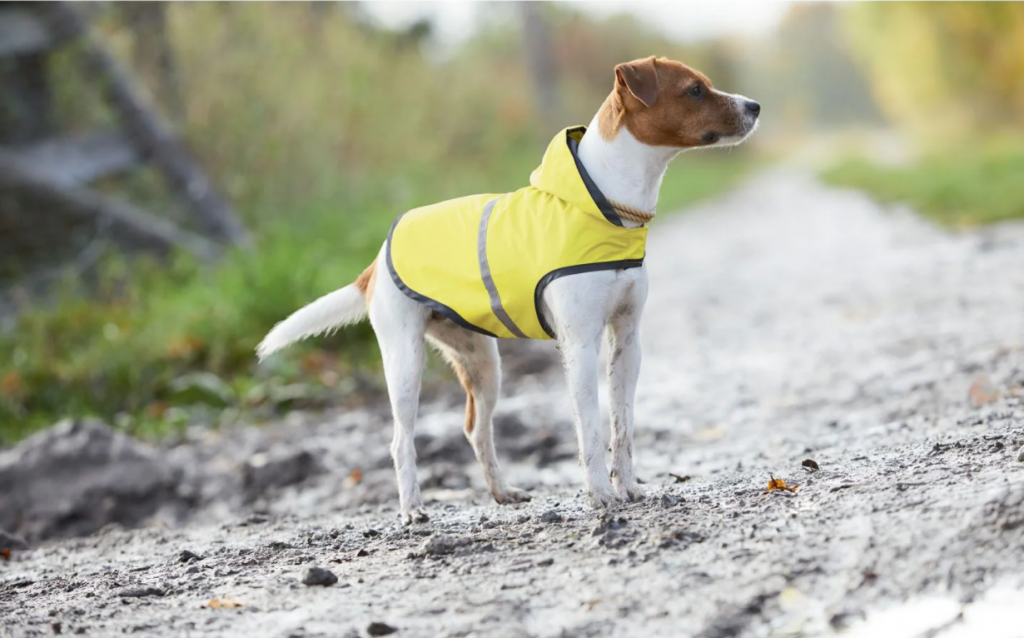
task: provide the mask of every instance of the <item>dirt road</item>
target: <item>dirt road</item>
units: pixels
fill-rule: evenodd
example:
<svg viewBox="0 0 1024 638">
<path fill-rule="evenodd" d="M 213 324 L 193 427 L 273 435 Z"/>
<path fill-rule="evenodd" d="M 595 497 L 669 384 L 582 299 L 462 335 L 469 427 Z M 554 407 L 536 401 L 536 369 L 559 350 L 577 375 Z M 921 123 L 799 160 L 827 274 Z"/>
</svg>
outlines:
<svg viewBox="0 0 1024 638">
<path fill-rule="evenodd" d="M 384 635 L 391 627 L 397 636 L 958 636 L 1024 636 L 1024 225 L 1008 225 L 979 232 L 947 234 L 904 212 L 883 210 L 860 194 L 826 189 L 796 169 L 777 169 L 758 176 L 728 196 L 653 223 L 649 248 L 651 295 L 644 319 L 645 359 L 636 406 L 638 474 L 648 485 L 648 500 L 599 515 L 586 508 L 565 395 L 548 343 L 517 349 L 498 420 L 499 452 L 516 484 L 535 493 L 528 505 L 499 506 L 486 499 L 480 474 L 461 435 L 462 399 L 443 391 L 424 409 L 418 441 L 422 482 L 432 521 L 409 528 L 399 526 L 385 415 L 379 410 L 297 415 L 267 427 L 191 433 L 188 441 L 160 452 L 180 468 L 178 484 L 191 505 L 162 508 L 155 519 L 182 523 L 127 530 L 114 526 L 86 538 L 46 542 L 0 566 L 0 636 L 83 632 L 88 635 L 347 636 Z M 313 565 L 332 570 L 339 582 L 329 587 L 305 586 L 302 575 Z M 771 475 L 801 485 L 795 492 L 764 493 Z M 215 596 L 243 603 L 238 609 L 209 608 Z M 801 466 L 809 458 L 821 469 L 812 473 Z"/>
</svg>

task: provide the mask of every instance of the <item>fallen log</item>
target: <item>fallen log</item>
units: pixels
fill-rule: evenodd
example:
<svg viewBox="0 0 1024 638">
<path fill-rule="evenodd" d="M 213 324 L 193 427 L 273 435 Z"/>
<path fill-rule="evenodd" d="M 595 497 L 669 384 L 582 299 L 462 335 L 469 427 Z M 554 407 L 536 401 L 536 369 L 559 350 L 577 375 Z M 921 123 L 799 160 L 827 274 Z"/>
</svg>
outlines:
<svg viewBox="0 0 1024 638">
<path fill-rule="evenodd" d="M 139 250 L 167 253 L 174 249 L 184 250 L 204 260 L 213 260 L 221 254 L 220 245 L 199 235 L 180 229 L 172 222 L 150 214 L 128 203 L 77 186 L 65 184 L 38 170 L 9 151 L 0 150 L 0 195 L 10 194 L 32 205 L 40 216 L 59 214 L 102 221 L 114 240 Z"/>
</svg>

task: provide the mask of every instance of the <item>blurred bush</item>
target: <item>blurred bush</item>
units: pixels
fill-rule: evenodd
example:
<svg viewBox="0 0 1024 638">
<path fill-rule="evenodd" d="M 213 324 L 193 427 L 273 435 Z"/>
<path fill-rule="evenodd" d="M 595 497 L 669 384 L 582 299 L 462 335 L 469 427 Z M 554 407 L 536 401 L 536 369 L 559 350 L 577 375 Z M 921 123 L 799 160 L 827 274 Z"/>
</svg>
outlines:
<svg viewBox="0 0 1024 638">
<path fill-rule="evenodd" d="M 714 64 L 714 51 L 674 46 L 630 20 L 592 21 L 570 9 L 544 5 L 552 31 L 552 62 L 560 98 L 556 114 L 538 118 L 516 14 L 508 6 L 494 5 L 495 19 L 463 47 L 438 61 L 424 51 L 430 28 L 421 23 L 403 32 L 382 31 L 366 19 L 356 3 L 167 3 L 165 43 L 173 56 L 173 69 L 136 49 L 153 44 L 148 33 L 132 26 L 133 11 L 107 10 L 98 17 L 101 33 L 123 60 L 131 60 L 152 95 L 176 95 L 162 103 L 195 155 L 231 197 L 256 237 L 255 251 L 232 253 L 213 268 L 180 259 L 172 265 L 110 258 L 99 267 L 95 289 L 87 293 L 78 272 L 46 300 L 26 298 L 16 324 L 1 333 L 0 381 L 0 440 L 13 439 L 66 415 L 97 415 L 135 431 L 162 432 L 169 423 L 237 418 L 239 408 L 249 415 L 271 413 L 276 407 L 321 404 L 327 394 L 358 402 L 377 373 L 376 350 L 367 325 L 306 345 L 256 368 L 252 350 L 271 326 L 304 304 L 351 281 L 374 258 L 394 216 L 408 208 L 467 193 L 511 190 L 526 184 L 556 126 L 588 122 L 613 84 L 613 64 L 654 53 Z M 680 162 L 666 178 L 662 211 L 711 195 L 740 177 L 748 159 L 742 153 L 701 155 L 698 163 Z M 111 121 L 111 116 L 75 71 L 73 46 L 56 58 L 53 69 L 61 119 L 76 129 Z M 144 170 L 127 180 L 105 185 L 157 203 L 159 180 Z"/>
<path fill-rule="evenodd" d="M 975 2 L 920 3 L 890 2 L 882 3 L 851 3 L 841 8 L 841 27 L 847 46 L 863 71 L 880 110 L 917 153 L 915 160 L 884 166 L 861 159 L 846 159 L 823 173 L 834 184 L 865 189 L 883 201 L 902 201 L 935 220 L 951 226 L 966 226 L 1024 217 L 1024 39 L 1024 3 Z"/>
<path fill-rule="evenodd" d="M 899 125 L 931 143 L 955 141 L 967 134 L 1000 132 L 1009 128 L 1020 129 L 1024 112 L 1024 4 L 995 2 L 945 2 L 941 3 L 889 2 L 883 3 L 852 3 L 844 8 L 844 28 L 852 53 L 865 69 L 879 107 Z"/>
</svg>

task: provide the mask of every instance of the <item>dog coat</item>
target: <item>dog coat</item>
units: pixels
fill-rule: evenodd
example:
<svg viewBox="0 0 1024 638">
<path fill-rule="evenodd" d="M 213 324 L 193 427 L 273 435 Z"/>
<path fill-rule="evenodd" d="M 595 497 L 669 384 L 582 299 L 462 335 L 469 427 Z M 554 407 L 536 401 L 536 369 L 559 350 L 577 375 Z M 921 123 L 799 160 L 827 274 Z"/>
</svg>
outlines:
<svg viewBox="0 0 1024 638">
<path fill-rule="evenodd" d="M 647 227 L 626 228 L 579 161 L 577 149 L 586 127 L 575 127 L 560 132 L 550 144 L 539 167 L 531 174 L 530 185 L 510 193 L 473 195 L 410 210 L 393 222 L 387 241 L 386 260 L 389 273 L 401 291 L 463 327 L 493 337 L 547 339 L 556 337 L 539 309 L 543 289 L 556 278 L 592 271 L 641 267 L 645 255 Z"/>
</svg>

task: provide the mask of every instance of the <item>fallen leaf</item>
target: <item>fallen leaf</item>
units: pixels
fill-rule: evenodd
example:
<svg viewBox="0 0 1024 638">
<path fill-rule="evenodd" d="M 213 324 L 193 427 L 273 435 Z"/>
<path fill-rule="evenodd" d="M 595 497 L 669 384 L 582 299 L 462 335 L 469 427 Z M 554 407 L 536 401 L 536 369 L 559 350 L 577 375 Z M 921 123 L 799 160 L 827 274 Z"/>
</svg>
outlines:
<svg viewBox="0 0 1024 638">
<path fill-rule="evenodd" d="M 688 475 L 679 475 L 672 473 L 667 474 L 677 482 L 675 483 L 683 483 L 689 481 L 692 477 Z"/>
<path fill-rule="evenodd" d="M 978 407 L 992 403 L 996 401 L 1000 398 L 1000 392 L 998 388 L 987 375 L 982 374 L 975 379 L 970 386 L 968 392 L 968 396 L 970 401 L 973 406 Z"/>
<path fill-rule="evenodd" d="M 349 475 L 345 480 L 346 487 L 351 487 L 357 485 L 361 483 L 363 479 L 363 471 L 357 468 L 352 470 Z"/>
<path fill-rule="evenodd" d="M 215 597 L 209 601 L 206 606 L 212 609 L 235 609 L 244 606 L 244 604 L 229 598 Z"/>
<path fill-rule="evenodd" d="M 161 418 L 167 411 L 169 406 L 165 403 L 160 401 L 155 401 L 155 402 L 148 404 L 145 409 L 146 415 L 153 418 Z"/>
<path fill-rule="evenodd" d="M 766 493 L 777 490 L 781 490 L 789 492 L 794 492 L 800 486 L 796 484 L 788 487 L 784 480 L 771 477 L 766 490 Z"/>
<path fill-rule="evenodd" d="M 24 389 L 24 384 L 21 376 L 16 370 L 9 370 L 0 380 L 0 396 L 9 397 L 15 397 L 21 394 Z"/>
<path fill-rule="evenodd" d="M 195 336 L 189 335 L 171 344 L 167 350 L 167 357 L 174 359 L 183 359 L 191 357 L 203 349 L 204 345 L 203 340 Z"/>
<path fill-rule="evenodd" d="M 5 549 L 0 549 L 0 557 L 1 557 L 5 560 L 9 560 L 10 558 L 11 553 L 10 549 L 4 548 Z"/>
</svg>

